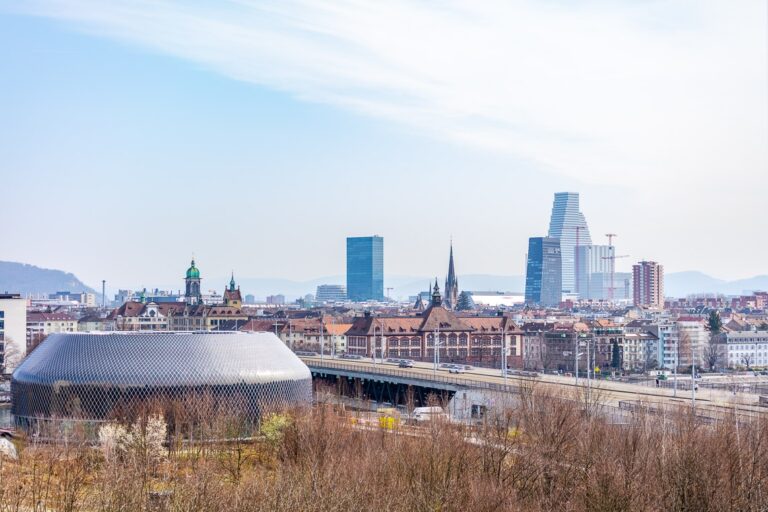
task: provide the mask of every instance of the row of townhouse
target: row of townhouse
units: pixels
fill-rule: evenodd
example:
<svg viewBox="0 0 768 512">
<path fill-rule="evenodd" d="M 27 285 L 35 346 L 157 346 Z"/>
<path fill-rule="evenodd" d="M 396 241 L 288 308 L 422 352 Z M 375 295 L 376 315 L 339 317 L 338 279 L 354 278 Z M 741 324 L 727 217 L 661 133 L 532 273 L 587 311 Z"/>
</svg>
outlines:
<svg viewBox="0 0 768 512">
<path fill-rule="evenodd" d="M 655 365 L 654 359 L 649 356 L 656 353 L 657 337 L 644 326 L 635 326 L 630 328 L 607 321 L 600 320 L 593 322 L 530 322 L 521 325 L 523 341 L 523 364 L 526 369 L 544 370 L 575 371 L 577 364 L 581 372 L 591 365 L 598 371 L 611 369 L 622 371 L 643 371 Z"/>
<path fill-rule="evenodd" d="M 292 318 L 256 319 L 250 320 L 239 329 L 243 331 L 260 331 L 273 332 L 289 347 L 293 350 L 307 350 L 339 354 L 347 352 L 347 331 L 352 327 L 352 323 L 348 323 L 335 317 L 327 317 L 323 316 L 310 318 Z"/>
</svg>

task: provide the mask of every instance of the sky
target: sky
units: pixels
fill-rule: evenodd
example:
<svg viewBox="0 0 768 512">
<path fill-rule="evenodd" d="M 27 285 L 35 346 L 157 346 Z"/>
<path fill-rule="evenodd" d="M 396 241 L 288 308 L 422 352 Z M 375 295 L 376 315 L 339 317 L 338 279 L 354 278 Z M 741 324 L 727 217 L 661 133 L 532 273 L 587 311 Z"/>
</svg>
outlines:
<svg viewBox="0 0 768 512">
<path fill-rule="evenodd" d="M 345 273 L 345 237 L 378 234 L 385 238 L 385 273 L 393 275 L 445 275 L 449 241 L 453 239 L 458 274 L 523 275 L 528 237 L 546 235 L 554 192 L 577 191 L 595 243 L 617 232 L 618 271 L 641 259 L 658 260 L 669 271 L 698 270 L 726 280 L 766 274 L 765 200 L 768 187 L 768 16 L 766 0 L 583 0 L 311 1 L 197 0 L 0 0 L 0 259 L 71 271 L 93 287 L 105 279 L 114 287 L 179 282 L 193 253 L 204 276 L 280 277 L 301 280 Z"/>
</svg>

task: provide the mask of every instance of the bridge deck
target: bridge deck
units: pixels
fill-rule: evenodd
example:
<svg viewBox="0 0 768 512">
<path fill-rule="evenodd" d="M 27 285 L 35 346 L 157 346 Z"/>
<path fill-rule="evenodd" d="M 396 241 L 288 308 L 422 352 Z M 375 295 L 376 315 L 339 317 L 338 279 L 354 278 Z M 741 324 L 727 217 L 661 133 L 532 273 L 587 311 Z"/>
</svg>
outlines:
<svg viewBox="0 0 768 512">
<path fill-rule="evenodd" d="M 415 362 L 413 368 L 400 368 L 393 365 L 365 360 L 346 360 L 335 358 L 315 356 L 301 356 L 303 360 L 313 372 L 419 386 L 437 389 L 455 391 L 461 389 L 479 389 L 497 392 L 519 393 L 522 387 L 529 386 L 546 389 L 556 395 L 566 398 L 571 398 L 586 391 L 588 382 L 582 377 L 577 385 L 574 378 L 542 374 L 535 377 L 508 375 L 505 380 L 499 369 L 474 368 L 461 375 L 450 374 L 444 369 L 435 370 L 432 364 Z M 674 390 L 606 380 L 593 380 L 589 385 L 594 398 L 605 405 L 620 408 L 630 402 L 635 404 L 644 403 L 654 408 L 669 407 L 691 407 L 691 390 L 678 390 L 676 397 Z M 696 393 L 696 412 L 718 417 L 732 413 L 749 417 L 763 416 L 768 410 L 757 405 L 758 396 L 746 393 L 734 394 L 726 391 L 702 388 Z"/>
</svg>

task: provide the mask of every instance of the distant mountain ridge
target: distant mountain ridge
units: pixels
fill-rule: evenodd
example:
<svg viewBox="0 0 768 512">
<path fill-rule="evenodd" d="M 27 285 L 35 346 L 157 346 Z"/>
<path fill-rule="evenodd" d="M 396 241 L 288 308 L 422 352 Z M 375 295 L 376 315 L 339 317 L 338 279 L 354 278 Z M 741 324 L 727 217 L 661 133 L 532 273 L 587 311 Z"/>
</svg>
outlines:
<svg viewBox="0 0 768 512">
<path fill-rule="evenodd" d="M 672 297 L 683 297 L 694 294 L 713 294 L 738 295 L 760 290 L 768 290 L 768 275 L 762 275 L 744 279 L 729 281 L 718 279 L 698 271 L 684 271 L 665 274 L 665 295 Z M 243 278 L 238 280 L 245 293 L 250 293 L 262 298 L 268 295 L 280 293 L 291 299 L 315 292 L 318 284 L 345 284 L 345 277 L 339 275 L 305 281 L 295 281 L 287 279 Z M 524 294 L 525 284 L 525 276 L 516 275 L 458 274 L 459 290 L 482 291 L 498 291 Z M 392 298 L 404 298 L 415 295 L 423 291 L 431 290 L 435 277 L 399 276 L 385 276 L 385 287 L 392 287 Z M 442 290 L 444 284 L 444 276 L 438 276 L 438 284 Z"/>
<path fill-rule="evenodd" d="M 0 292 L 20 293 L 24 296 L 32 294 L 46 294 L 62 291 L 98 293 L 81 281 L 74 274 L 59 270 L 47 269 L 23 263 L 0 261 Z M 718 279 L 698 271 L 686 271 L 665 274 L 665 295 L 673 297 L 684 297 L 691 294 L 706 293 L 737 295 L 758 290 L 768 290 L 768 275 L 761 275 L 745 279 L 729 281 Z M 345 284 L 346 278 L 342 274 L 307 280 L 295 280 L 276 278 L 237 278 L 237 282 L 244 294 L 252 294 L 262 299 L 268 295 L 283 294 L 289 301 L 307 294 L 314 294 L 319 284 Z M 458 281 L 460 290 L 524 293 L 525 277 L 520 275 L 458 274 Z M 385 277 L 385 287 L 392 287 L 391 297 L 405 299 L 433 287 L 435 277 L 392 275 Z M 229 275 L 209 280 L 213 283 L 221 282 L 221 290 L 229 280 Z M 444 276 L 437 276 L 441 290 L 444 284 Z M 178 283 L 173 289 L 179 288 Z"/>
<path fill-rule="evenodd" d="M 730 281 L 718 279 L 697 271 L 686 271 L 666 274 L 664 283 L 665 295 L 675 297 L 683 297 L 694 294 L 711 293 L 729 295 L 735 295 L 768 290 L 768 275 L 760 275 L 745 279 Z"/>
<path fill-rule="evenodd" d="M 23 263 L 0 261 L 0 292 L 19 293 L 23 296 L 39 294 L 48 294 L 63 291 L 96 293 L 94 289 L 86 285 L 73 274 L 58 270 L 43 268 Z"/>
</svg>

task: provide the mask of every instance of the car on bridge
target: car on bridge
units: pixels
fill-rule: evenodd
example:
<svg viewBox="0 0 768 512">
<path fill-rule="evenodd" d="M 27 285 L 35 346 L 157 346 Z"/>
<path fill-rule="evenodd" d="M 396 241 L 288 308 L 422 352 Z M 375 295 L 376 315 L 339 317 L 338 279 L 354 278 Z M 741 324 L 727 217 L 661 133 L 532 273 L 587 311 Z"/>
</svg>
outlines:
<svg viewBox="0 0 768 512">
<path fill-rule="evenodd" d="M 359 360 L 363 359 L 363 355 L 353 354 L 349 354 L 345 353 L 338 356 L 339 359 L 355 360 Z"/>
</svg>

